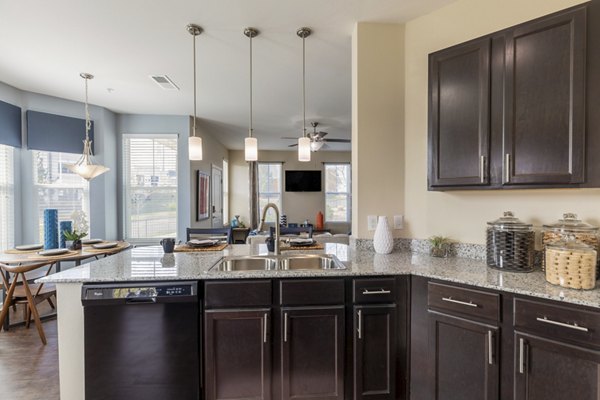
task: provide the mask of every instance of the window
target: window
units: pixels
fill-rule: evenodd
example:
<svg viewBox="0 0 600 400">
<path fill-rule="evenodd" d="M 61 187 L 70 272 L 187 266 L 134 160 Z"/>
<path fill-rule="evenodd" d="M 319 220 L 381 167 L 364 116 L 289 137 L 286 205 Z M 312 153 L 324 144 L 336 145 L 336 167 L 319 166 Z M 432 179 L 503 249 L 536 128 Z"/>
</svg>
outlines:
<svg viewBox="0 0 600 400">
<path fill-rule="evenodd" d="M 229 177 L 228 160 L 223 160 L 222 180 L 223 190 L 223 219 L 224 223 L 230 222 L 229 221 Z"/>
<path fill-rule="evenodd" d="M 72 219 L 71 214 L 76 210 L 81 210 L 85 212 L 89 222 L 89 183 L 84 179 L 68 170 L 65 164 L 71 164 L 77 162 L 81 155 L 77 154 L 41 151 L 33 151 L 33 163 L 34 193 L 36 205 L 38 224 L 38 235 L 40 242 L 43 242 L 44 231 L 43 227 L 44 219 L 44 210 L 50 208 L 58 209 L 58 215 L 59 221 Z"/>
<path fill-rule="evenodd" d="M 12 146 L 0 145 L 0 250 L 11 248 L 14 246 L 14 163 L 13 159 L 14 155 L 14 150 Z"/>
<path fill-rule="evenodd" d="M 274 203 L 282 213 L 282 163 L 258 163 L 258 191 L 259 199 L 258 203 L 259 209 L 259 218 L 264 207 L 269 203 Z M 266 222 L 275 223 L 275 213 L 270 209 L 266 218 Z"/>
<path fill-rule="evenodd" d="M 325 221 L 330 222 L 342 222 L 349 223 L 351 220 L 351 168 L 350 164 L 325 164 L 325 217 Z"/>
<path fill-rule="evenodd" d="M 124 233 L 125 239 L 133 241 L 145 241 L 167 237 L 176 237 L 177 223 L 177 135 L 124 135 L 123 144 L 124 198 Z"/>
</svg>

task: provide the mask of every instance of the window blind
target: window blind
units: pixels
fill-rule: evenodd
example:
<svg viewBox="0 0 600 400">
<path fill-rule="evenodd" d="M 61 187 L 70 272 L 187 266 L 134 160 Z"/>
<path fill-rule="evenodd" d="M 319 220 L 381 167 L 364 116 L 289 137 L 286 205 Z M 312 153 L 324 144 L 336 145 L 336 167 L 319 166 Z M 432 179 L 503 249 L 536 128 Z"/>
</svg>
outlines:
<svg viewBox="0 0 600 400">
<path fill-rule="evenodd" d="M 283 215 L 282 202 L 282 163 L 258 163 L 258 195 L 259 199 L 258 203 L 259 209 L 259 217 L 262 217 L 261 212 L 268 203 L 274 203 L 279 209 L 281 214 Z M 271 223 L 275 223 L 275 214 L 273 210 L 269 209 L 266 216 L 265 221 Z"/>
<path fill-rule="evenodd" d="M 14 151 L 12 147 L 5 145 L 0 145 L 0 250 L 5 250 L 14 246 L 14 168 Z"/>
<path fill-rule="evenodd" d="M 351 222 L 351 165 L 346 163 L 342 164 L 325 163 L 325 221 L 330 222 Z"/>
<path fill-rule="evenodd" d="M 65 221 L 72 220 L 71 214 L 76 210 L 81 210 L 85 212 L 90 224 L 89 201 L 89 183 L 78 175 L 73 173 L 65 165 L 75 163 L 81 155 L 76 154 L 39 151 L 33 151 L 34 191 L 38 224 L 38 235 L 41 243 L 43 240 L 43 227 L 44 209 L 51 208 L 58 209 L 59 221 Z"/>
<path fill-rule="evenodd" d="M 177 227 L 177 135 L 123 135 L 124 201 L 125 214 L 124 223 L 124 234 L 126 239 L 132 241 L 154 241 L 166 237 L 176 237 Z"/>
</svg>

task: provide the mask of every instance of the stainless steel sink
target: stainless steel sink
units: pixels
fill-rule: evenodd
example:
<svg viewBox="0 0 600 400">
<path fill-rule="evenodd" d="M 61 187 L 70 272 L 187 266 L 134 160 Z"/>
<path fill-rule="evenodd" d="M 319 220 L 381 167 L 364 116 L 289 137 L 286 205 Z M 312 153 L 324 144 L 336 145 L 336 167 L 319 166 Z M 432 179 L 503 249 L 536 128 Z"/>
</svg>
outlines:
<svg viewBox="0 0 600 400">
<path fill-rule="evenodd" d="M 322 254 L 298 254 L 286 256 L 235 256 L 225 257 L 217 262 L 211 269 L 218 271 L 234 271 L 271 270 L 339 270 L 346 269 L 346 266 L 337 259 L 334 255 Z"/>
<path fill-rule="evenodd" d="M 225 257 L 212 267 L 211 269 L 222 271 L 239 271 L 262 270 L 274 270 L 278 269 L 279 260 L 275 257 L 253 256 L 244 256 L 240 257 Z"/>
</svg>

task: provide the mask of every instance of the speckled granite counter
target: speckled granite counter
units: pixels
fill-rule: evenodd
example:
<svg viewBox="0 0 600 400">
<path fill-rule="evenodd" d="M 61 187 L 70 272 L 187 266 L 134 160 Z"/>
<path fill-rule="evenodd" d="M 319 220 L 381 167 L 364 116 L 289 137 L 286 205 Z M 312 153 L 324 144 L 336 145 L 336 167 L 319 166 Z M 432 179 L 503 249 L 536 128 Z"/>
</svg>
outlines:
<svg viewBox="0 0 600 400">
<path fill-rule="evenodd" d="M 498 271 L 487 268 L 483 261 L 463 258 L 452 258 L 442 259 L 430 257 L 426 255 L 403 252 L 382 255 L 362 250 L 353 251 L 350 247 L 340 244 L 327 244 L 324 251 L 306 251 L 306 253 L 323 253 L 333 254 L 348 267 L 344 270 L 247 271 L 225 272 L 209 270 L 224 256 L 259 255 L 268 255 L 266 246 L 234 245 L 220 252 L 178 253 L 171 255 L 164 255 L 160 247 L 142 247 L 129 250 L 116 255 L 40 279 L 39 282 L 66 283 L 116 282 L 135 281 L 234 279 L 344 276 L 395 275 L 414 275 L 486 288 L 577 304 L 600 308 L 600 289 L 581 291 L 566 289 L 547 284 L 541 271 L 525 274 Z"/>
</svg>

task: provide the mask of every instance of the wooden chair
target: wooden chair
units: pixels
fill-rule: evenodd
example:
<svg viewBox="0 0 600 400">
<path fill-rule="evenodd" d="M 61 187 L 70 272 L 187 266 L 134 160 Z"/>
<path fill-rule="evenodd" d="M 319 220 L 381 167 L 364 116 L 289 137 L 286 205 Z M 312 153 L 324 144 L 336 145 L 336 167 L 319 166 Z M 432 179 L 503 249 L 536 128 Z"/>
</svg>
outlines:
<svg viewBox="0 0 600 400">
<path fill-rule="evenodd" d="M 0 273 L 4 287 L 6 291 L 6 298 L 0 314 L 0 329 L 2 328 L 9 311 L 10 306 L 16 304 L 23 304 L 25 308 L 25 317 L 26 327 L 29 328 L 32 315 L 43 344 L 46 346 L 47 342 L 39 314 L 37 310 L 37 304 L 47 300 L 53 309 L 54 307 L 51 297 L 56 295 L 56 290 L 54 285 L 46 284 L 30 284 L 27 280 L 25 273 L 49 266 L 46 276 L 50 273 L 53 263 L 44 262 L 32 264 L 13 266 L 0 263 Z M 11 281 L 10 274 L 14 274 Z M 5 274 L 9 275 L 8 280 Z"/>
<path fill-rule="evenodd" d="M 300 236 L 302 233 L 306 233 L 308 236 L 308 238 L 312 238 L 313 232 L 313 228 L 312 226 L 308 226 L 306 227 L 280 227 L 280 233 L 282 236 L 285 235 L 296 235 Z M 276 227 L 270 227 L 270 237 L 274 236 L 275 228 Z"/>
<path fill-rule="evenodd" d="M 187 228 L 186 233 L 186 241 L 190 240 L 192 235 L 200 235 L 204 236 L 213 235 L 211 236 L 219 235 L 226 236 L 226 243 L 231 244 L 233 240 L 232 235 L 232 227 L 226 228 Z"/>
</svg>

